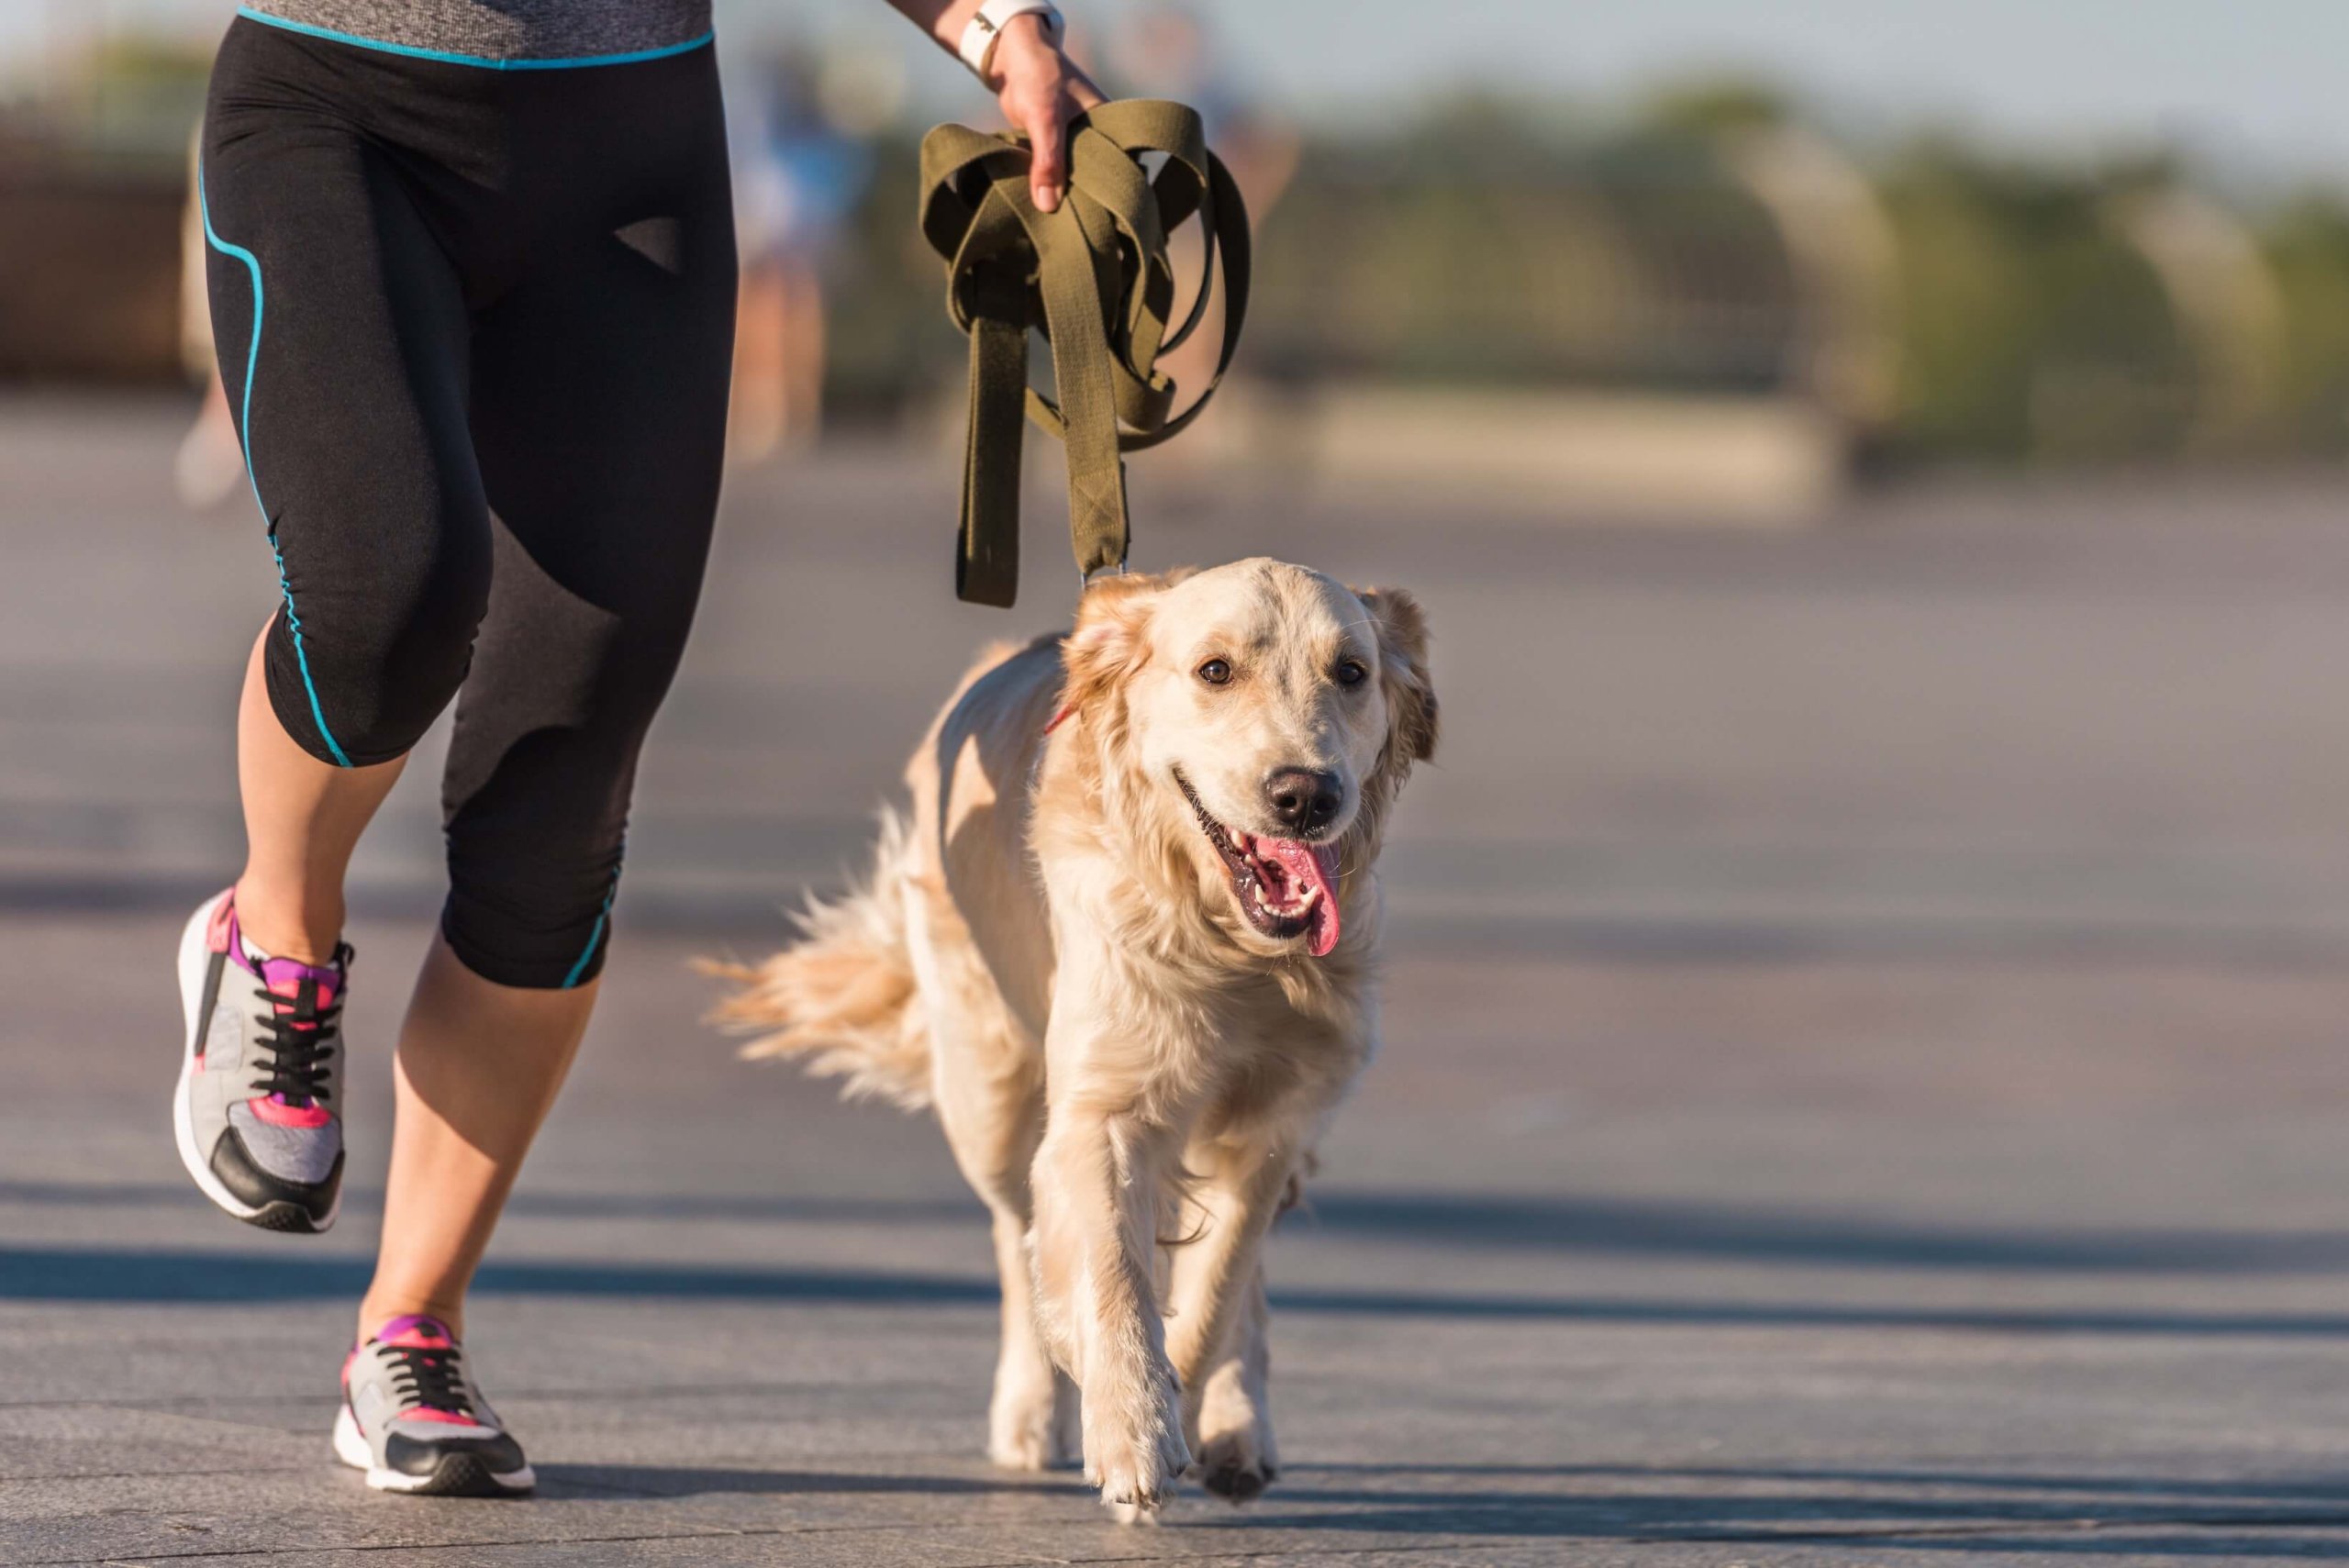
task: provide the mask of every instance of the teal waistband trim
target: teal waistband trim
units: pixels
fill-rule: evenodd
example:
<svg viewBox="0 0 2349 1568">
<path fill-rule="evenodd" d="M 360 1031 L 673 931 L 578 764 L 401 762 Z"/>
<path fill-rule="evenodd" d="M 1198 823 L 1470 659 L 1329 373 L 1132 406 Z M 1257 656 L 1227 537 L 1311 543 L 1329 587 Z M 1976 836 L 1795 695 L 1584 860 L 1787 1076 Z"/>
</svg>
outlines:
<svg viewBox="0 0 2349 1568">
<path fill-rule="evenodd" d="M 637 63 L 687 53 L 713 43 L 714 28 L 681 43 L 632 51 L 581 57 L 504 59 L 429 49 L 363 37 L 275 16 L 241 5 L 237 16 L 255 22 L 306 36 L 404 57 L 497 71 L 549 71 Z"/>
</svg>

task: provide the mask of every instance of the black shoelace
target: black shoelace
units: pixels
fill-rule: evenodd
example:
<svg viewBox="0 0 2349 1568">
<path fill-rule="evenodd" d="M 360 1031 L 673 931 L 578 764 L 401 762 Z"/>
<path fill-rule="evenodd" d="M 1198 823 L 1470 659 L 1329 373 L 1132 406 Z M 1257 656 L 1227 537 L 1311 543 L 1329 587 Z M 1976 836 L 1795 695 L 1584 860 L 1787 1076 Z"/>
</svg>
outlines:
<svg viewBox="0 0 2349 1568">
<path fill-rule="evenodd" d="M 251 1087 L 263 1095 L 275 1095 L 290 1105 L 323 1104 L 331 1097 L 324 1084 L 329 1073 L 331 1051 L 338 1039 L 341 997 L 321 1006 L 317 978 L 306 976 L 298 984 L 295 995 L 290 999 L 262 988 L 255 992 L 265 1006 L 258 1017 L 262 1075 L 252 1081 Z"/>
<path fill-rule="evenodd" d="M 477 1419 L 460 1365 L 461 1351 L 452 1344 L 435 1346 L 384 1346 L 384 1351 L 395 1362 L 391 1373 L 392 1385 L 405 1407 L 419 1406 Z"/>
</svg>

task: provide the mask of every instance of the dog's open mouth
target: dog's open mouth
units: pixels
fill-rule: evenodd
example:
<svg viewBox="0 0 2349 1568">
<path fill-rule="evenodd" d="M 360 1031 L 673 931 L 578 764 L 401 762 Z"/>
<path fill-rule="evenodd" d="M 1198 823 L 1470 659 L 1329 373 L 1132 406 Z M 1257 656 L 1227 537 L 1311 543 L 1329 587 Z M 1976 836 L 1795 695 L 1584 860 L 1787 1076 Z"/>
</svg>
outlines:
<svg viewBox="0 0 2349 1568">
<path fill-rule="evenodd" d="M 1207 811 L 1188 781 L 1178 770 L 1174 776 L 1206 835 L 1222 861 L 1239 906 L 1255 930 L 1279 940 L 1308 937 L 1308 951 L 1316 957 L 1328 955 L 1340 939 L 1340 917 L 1336 887 L 1339 851 L 1335 841 L 1311 842 L 1253 836 L 1223 824 Z"/>
</svg>

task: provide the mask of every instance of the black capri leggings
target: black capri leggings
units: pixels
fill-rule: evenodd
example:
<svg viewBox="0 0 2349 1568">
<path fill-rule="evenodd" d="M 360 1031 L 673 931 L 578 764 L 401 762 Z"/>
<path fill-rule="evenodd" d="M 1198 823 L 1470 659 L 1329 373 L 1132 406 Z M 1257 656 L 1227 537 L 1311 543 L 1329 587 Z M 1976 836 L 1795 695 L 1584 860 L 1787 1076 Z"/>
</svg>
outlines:
<svg viewBox="0 0 2349 1568">
<path fill-rule="evenodd" d="M 639 749 L 679 661 L 701 584 L 719 484 L 737 273 L 721 104 L 711 49 L 565 69 L 507 71 L 406 56 L 239 19 L 228 30 L 212 78 L 200 170 L 212 312 L 225 386 L 276 559 L 283 599 L 266 634 L 267 688 L 280 723 L 312 756 L 341 767 L 377 764 L 406 753 L 462 685 L 442 793 L 451 885 L 441 928 L 462 962 L 494 983 L 543 988 L 579 984 L 601 970 Z"/>
</svg>

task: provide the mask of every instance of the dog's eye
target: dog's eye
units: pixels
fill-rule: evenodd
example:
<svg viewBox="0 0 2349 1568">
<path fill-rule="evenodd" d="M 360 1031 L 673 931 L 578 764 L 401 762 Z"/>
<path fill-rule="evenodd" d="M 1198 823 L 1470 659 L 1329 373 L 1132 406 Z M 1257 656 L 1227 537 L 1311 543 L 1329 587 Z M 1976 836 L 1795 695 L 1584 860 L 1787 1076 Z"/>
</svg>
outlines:
<svg viewBox="0 0 2349 1568">
<path fill-rule="evenodd" d="M 1366 679 L 1369 672 L 1366 665 L 1359 660 L 1346 658 L 1338 664 L 1333 673 L 1335 680 L 1341 685 L 1349 687 L 1357 686 Z"/>
<path fill-rule="evenodd" d="M 1199 665 L 1196 673 L 1200 681 L 1212 685 L 1220 685 L 1228 684 L 1233 675 L 1229 662 L 1221 659 L 1211 659 Z"/>
</svg>

